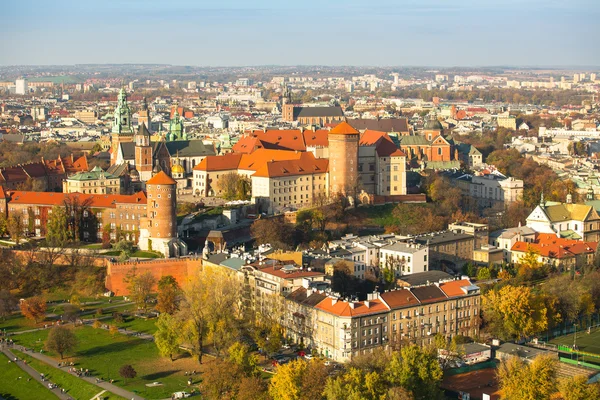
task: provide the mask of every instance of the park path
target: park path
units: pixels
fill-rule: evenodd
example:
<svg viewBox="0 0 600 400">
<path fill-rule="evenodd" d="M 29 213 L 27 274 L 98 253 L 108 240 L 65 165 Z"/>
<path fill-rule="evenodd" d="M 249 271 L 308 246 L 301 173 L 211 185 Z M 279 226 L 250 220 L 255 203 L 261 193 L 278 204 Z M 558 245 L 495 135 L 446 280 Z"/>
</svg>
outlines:
<svg viewBox="0 0 600 400">
<path fill-rule="evenodd" d="M 122 388 L 108 382 L 102 381 L 97 382 L 95 377 L 82 377 L 78 377 L 78 378 L 125 398 L 135 400 L 144 400 L 144 398 Z M 50 357 L 36 352 L 26 351 L 25 354 L 26 354 L 42 362 L 43 362 L 56 369 L 59 369 L 63 371 L 68 373 L 68 367 L 63 368 L 57 367 L 57 361 Z M 71 375 L 76 376 L 75 373 Z"/>
<path fill-rule="evenodd" d="M 48 388 L 49 381 L 42 381 L 41 377 L 39 372 L 34 369 L 20 360 L 14 363 L 25 372 L 30 375 L 33 379 L 41 383 L 45 389 L 51 392 L 59 398 L 63 400 L 73 400 L 67 393 L 62 393 L 59 388 L 53 389 Z M 16 357 L 6 346 L 5 344 L 0 345 L 0 349 L 10 360 L 14 360 Z"/>
<path fill-rule="evenodd" d="M 49 324 L 45 327 L 35 328 L 27 330 L 18 331 L 10 332 L 10 336 L 34 332 L 52 328 L 55 325 Z M 130 305 L 134 302 L 125 302 L 106 307 L 101 307 L 105 310 L 108 310 L 121 307 L 125 305 Z M 112 317 L 112 315 L 106 315 L 95 319 L 101 320 L 104 319 L 108 319 Z M 46 314 L 46 318 L 52 317 L 56 317 L 58 315 L 48 313 L 50 314 Z M 91 314 L 95 310 L 90 310 L 90 312 L 85 312 L 80 315 L 87 315 Z M 90 324 L 93 323 L 93 319 L 89 320 L 83 320 L 86 325 L 90 320 Z M 73 323 L 63 323 L 63 325 L 69 325 Z"/>
</svg>

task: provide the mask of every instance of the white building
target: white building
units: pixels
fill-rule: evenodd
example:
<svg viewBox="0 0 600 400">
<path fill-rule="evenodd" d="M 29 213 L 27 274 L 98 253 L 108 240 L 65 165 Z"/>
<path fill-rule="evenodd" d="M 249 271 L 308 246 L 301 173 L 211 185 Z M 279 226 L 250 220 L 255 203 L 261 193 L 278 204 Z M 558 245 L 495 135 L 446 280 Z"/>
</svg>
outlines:
<svg viewBox="0 0 600 400">
<path fill-rule="evenodd" d="M 16 87 L 15 92 L 17 95 L 24 95 L 28 92 L 27 83 L 25 79 L 17 79 L 15 83 L 16 83 Z"/>
<path fill-rule="evenodd" d="M 399 242 L 380 248 L 380 268 L 384 268 L 393 270 L 396 277 L 428 271 L 429 250 L 428 246 L 415 243 Z"/>
<path fill-rule="evenodd" d="M 489 243 L 497 248 L 502 249 L 504 261 L 510 262 L 511 258 L 511 250 L 514 244 L 518 241 L 532 243 L 535 241 L 536 231 L 527 226 L 518 226 L 520 227 L 504 229 L 493 232 L 489 234 Z"/>
</svg>

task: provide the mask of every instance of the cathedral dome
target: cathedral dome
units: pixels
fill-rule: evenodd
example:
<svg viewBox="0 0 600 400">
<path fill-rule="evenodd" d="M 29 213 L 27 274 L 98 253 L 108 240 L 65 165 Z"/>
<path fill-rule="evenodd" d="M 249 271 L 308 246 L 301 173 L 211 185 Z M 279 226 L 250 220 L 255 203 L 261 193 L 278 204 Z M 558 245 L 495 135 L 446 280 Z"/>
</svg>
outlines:
<svg viewBox="0 0 600 400">
<path fill-rule="evenodd" d="M 185 175 L 185 169 L 179 164 L 175 164 L 171 169 L 172 175 L 179 174 L 183 175 L 184 173 Z"/>
<path fill-rule="evenodd" d="M 140 175 L 137 169 L 133 169 L 129 171 L 129 175 L 131 179 L 132 182 L 139 182 L 140 180 Z"/>
<path fill-rule="evenodd" d="M 443 128 L 437 117 L 432 117 L 427 120 L 427 121 L 424 126 L 424 130 L 438 130 L 442 132 Z"/>
</svg>

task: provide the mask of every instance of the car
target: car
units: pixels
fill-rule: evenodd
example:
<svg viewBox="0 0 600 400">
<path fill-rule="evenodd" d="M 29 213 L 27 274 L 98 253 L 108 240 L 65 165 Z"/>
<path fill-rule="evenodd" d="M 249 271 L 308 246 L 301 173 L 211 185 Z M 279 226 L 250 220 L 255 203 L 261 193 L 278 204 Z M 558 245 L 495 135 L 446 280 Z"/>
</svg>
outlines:
<svg viewBox="0 0 600 400">
<path fill-rule="evenodd" d="M 285 344 L 281 347 L 284 349 L 290 349 L 290 345 L 289 344 Z"/>
<path fill-rule="evenodd" d="M 311 354 L 306 354 L 305 353 L 304 358 L 309 360 L 313 358 Z"/>
</svg>

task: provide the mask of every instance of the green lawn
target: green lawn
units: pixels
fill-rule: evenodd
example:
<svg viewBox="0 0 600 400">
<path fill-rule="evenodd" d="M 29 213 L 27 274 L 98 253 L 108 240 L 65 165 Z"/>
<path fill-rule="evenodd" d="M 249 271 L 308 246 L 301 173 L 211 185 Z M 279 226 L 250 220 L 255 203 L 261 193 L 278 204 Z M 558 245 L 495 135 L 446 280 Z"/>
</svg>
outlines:
<svg viewBox="0 0 600 400">
<path fill-rule="evenodd" d="M 130 317 L 124 317 L 126 321 L 119 323 L 115 322 L 114 318 L 102 319 L 101 323 L 110 325 L 115 324 L 120 328 L 124 328 L 126 329 L 144 333 L 154 334 L 157 330 L 155 323 L 156 319 L 147 319 L 137 318 L 129 316 Z"/>
<path fill-rule="evenodd" d="M 155 252 L 138 250 L 131 255 L 131 257 L 136 258 L 134 257 L 143 258 L 162 258 L 163 256 L 162 254 Z"/>
<path fill-rule="evenodd" d="M 42 384 L 32 379 L 28 382 L 27 380 L 30 376 L 15 364 L 8 362 L 8 358 L 3 354 L 0 353 L 0 397 L 9 400 L 26 400 L 53 399 L 58 398 L 48 390 L 42 386 Z"/>
<path fill-rule="evenodd" d="M 0 330 L 5 331 L 9 333 L 25 330 L 34 329 L 40 326 L 35 324 L 34 321 L 29 320 L 24 317 L 20 314 L 13 314 L 0 321 Z M 43 326 L 43 324 L 40 325 Z"/>
<path fill-rule="evenodd" d="M 26 354 L 18 351 L 14 351 L 15 355 L 20 358 L 26 360 L 29 365 L 37 371 L 44 374 L 51 382 L 66 390 L 68 395 L 76 399 L 90 399 L 105 389 L 85 381 L 67 372 L 57 369 Z M 107 391 L 102 398 L 107 399 L 117 399 L 122 400 L 123 398 Z"/>
<path fill-rule="evenodd" d="M 181 357 L 174 362 L 159 356 L 157 349 L 154 342 L 118 334 L 113 337 L 108 331 L 101 329 L 94 329 L 88 326 L 75 328 L 75 332 L 79 342 L 75 354 L 67 360 L 74 361 L 80 367 L 86 368 L 93 372 L 94 376 L 100 376 L 106 379 L 115 379 L 114 383 L 131 391 L 136 390 L 140 396 L 150 399 L 169 398 L 173 392 L 182 390 L 187 386 L 184 371 L 200 370 L 200 366 L 195 361 L 188 357 Z M 19 344 L 38 351 L 42 348 L 47 337 L 48 330 L 14 336 L 14 340 Z M 118 369 L 124 364 L 131 364 L 137 372 L 137 377 L 125 384 L 118 374 Z M 161 382 L 164 386 L 146 387 L 145 385 L 157 381 Z M 194 385 L 200 380 L 198 376 L 194 381 Z M 49 353 L 52 357 L 57 355 Z"/>
<path fill-rule="evenodd" d="M 600 328 L 594 328 L 589 335 L 586 330 L 578 331 L 577 333 L 576 344 L 580 351 L 589 353 L 598 354 L 599 358 L 593 359 L 597 362 L 600 362 Z M 574 337 L 573 333 L 568 335 L 560 336 L 550 341 L 551 344 L 562 345 L 572 347 L 574 343 Z"/>
<path fill-rule="evenodd" d="M 349 213 L 359 218 L 363 221 L 365 226 L 373 225 L 384 226 L 390 226 L 395 224 L 395 218 L 392 212 L 395 206 L 394 204 L 385 204 L 385 205 L 361 207 L 353 210 L 350 210 Z"/>
</svg>

